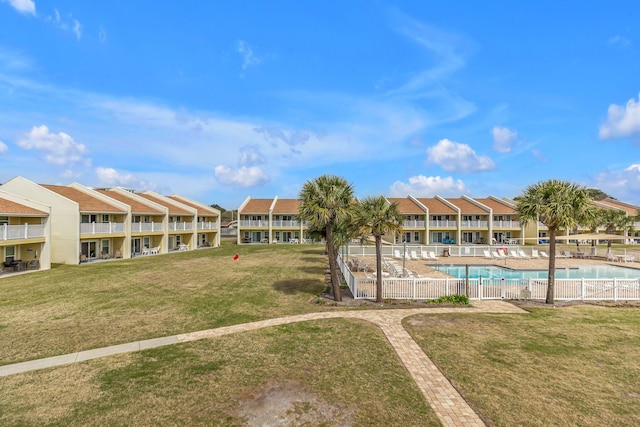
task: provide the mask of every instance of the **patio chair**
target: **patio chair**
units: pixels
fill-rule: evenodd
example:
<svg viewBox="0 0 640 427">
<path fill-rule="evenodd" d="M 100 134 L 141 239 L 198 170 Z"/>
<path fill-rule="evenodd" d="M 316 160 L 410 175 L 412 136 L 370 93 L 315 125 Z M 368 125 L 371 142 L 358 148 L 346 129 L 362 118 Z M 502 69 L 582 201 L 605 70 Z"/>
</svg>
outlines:
<svg viewBox="0 0 640 427">
<path fill-rule="evenodd" d="M 416 251 L 411 251 L 410 256 L 411 259 L 414 260 L 419 260 L 418 256 L 417 255 Z"/>
<path fill-rule="evenodd" d="M 531 254 L 531 258 L 539 258 L 540 256 L 538 252 L 538 250 L 534 249 L 532 249 Z"/>
<path fill-rule="evenodd" d="M 110 258 L 110 254 L 108 252 L 104 251 L 102 251 L 101 254 L 101 259 L 108 259 Z"/>
<path fill-rule="evenodd" d="M 15 271 L 15 268 L 11 261 L 7 261 L 3 262 L 3 271 Z"/>
<path fill-rule="evenodd" d="M 518 255 L 523 259 L 527 259 L 531 258 L 530 256 L 526 254 L 523 250 L 519 249 L 518 251 Z"/>
<path fill-rule="evenodd" d="M 437 260 L 438 258 L 435 252 L 434 251 L 430 251 L 429 254 L 429 258 L 433 260 Z"/>
<path fill-rule="evenodd" d="M 430 259 L 429 255 L 428 255 L 427 251 L 423 250 L 421 250 L 421 255 L 422 259 L 426 260 Z"/>
<path fill-rule="evenodd" d="M 493 258 L 489 250 L 484 250 L 483 253 L 484 254 L 484 258 L 488 259 L 492 259 Z"/>
<path fill-rule="evenodd" d="M 397 250 L 394 250 L 394 258 L 401 259 L 402 259 L 402 255 L 401 255 L 399 250 L 395 249 Z"/>
<path fill-rule="evenodd" d="M 30 261 L 29 261 L 27 265 L 27 270 L 38 270 L 40 267 L 39 260 L 35 259 Z"/>
<path fill-rule="evenodd" d="M 517 250 L 512 250 L 507 253 L 508 258 L 509 257 L 515 259 L 521 259 L 520 255 L 519 255 Z"/>
<path fill-rule="evenodd" d="M 540 256 L 543 258 L 549 258 L 549 255 L 544 251 L 540 251 Z"/>
<path fill-rule="evenodd" d="M 122 255 L 120 250 L 115 250 L 114 258 L 122 258 Z"/>
</svg>

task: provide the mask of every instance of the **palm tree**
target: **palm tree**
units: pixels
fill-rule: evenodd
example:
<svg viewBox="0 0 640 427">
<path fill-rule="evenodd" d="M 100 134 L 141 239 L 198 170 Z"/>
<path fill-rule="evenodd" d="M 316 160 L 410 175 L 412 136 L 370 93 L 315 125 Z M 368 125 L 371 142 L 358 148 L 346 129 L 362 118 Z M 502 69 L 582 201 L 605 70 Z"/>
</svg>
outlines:
<svg viewBox="0 0 640 427">
<path fill-rule="evenodd" d="M 403 217 L 396 203 L 389 203 L 383 195 L 378 197 L 368 197 L 362 200 L 358 209 L 358 223 L 362 229 L 367 234 L 371 233 L 374 236 L 376 249 L 376 302 L 382 302 L 382 236 L 386 234 L 394 234 L 402 229 Z"/>
<path fill-rule="evenodd" d="M 546 303 L 554 304 L 555 257 L 556 251 L 555 239 L 558 231 L 562 229 L 571 229 L 580 224 L 588 222 L 594 211 L 591 198 L 584 187 L 566 181 L 556 180 L 548 180 L 531 185 L 525 189 L 524 193 L 517 201 L 517 209 L 520 219 L 525 223 L 532 221 L 539 221 L 548 227 L 549 235 L 549 254 L 548 283 L 546 299 Z"/>
<path fill-rule="evenodd" d="M 326 241 L 326 248 L 329 261 L 333 296 L 336 301 L 341 301 L 340 282 L 336 260 L 338 254 L 334 231 L 339 224 L 350 219 L 353 215 L 353 207 L 354 193 L 352 185 L 342 178 L 332 175 L 324 175 L 304 183 L 299 195 L 301 202 L 299 213 L 301 219 L 309 222 L 311 227 L 324 230 Z"/>
<path fill-rule="evenodd" d="M 605 233 L 612 234 L 619 230 L 623 230 L 623 235 L 620 237 L 626 237 L 629 231 L 633 231 L 635 218 L 633 216 L 629 216 L 625 210 L 602 209 L 600 212 L 599 219 L 600 225 L 605 226 Z M 612 240 L 609 238 L 607 248 L 607 253 L 611 253 L 611 246 Z"/>
</svg>

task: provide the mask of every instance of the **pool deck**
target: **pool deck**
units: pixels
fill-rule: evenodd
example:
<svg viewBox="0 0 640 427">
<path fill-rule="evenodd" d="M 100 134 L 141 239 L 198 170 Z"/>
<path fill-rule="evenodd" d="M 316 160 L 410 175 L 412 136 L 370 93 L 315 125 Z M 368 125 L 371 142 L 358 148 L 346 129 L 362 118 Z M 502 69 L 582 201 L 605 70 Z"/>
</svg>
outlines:
<svg viewBox="0 0 640 427">
<path fill-rule="evenodd" d="M 487 259 L 483 257 L 461 257 L 452 256 L 448 257 L 440 257 L 436 260 L 405 260 L 405 267 L 423 276 L 435 278 L 441 278 L 452 277 L 444 273 L 431 268 L 432 265 L 493 265 L 518 270 L 547 270 L 549 261 L 547 258 L 524 259 Z M 603 258 L 581 259 L 583 258 L 556 258 L 556 268 L 569 268 L 581 265 L 602 265 L 607 264 L 622 267 L 640 269 L 640 262 L 610 262 Z M 358 258 L 368 262 L 370 272 L 375 271 L 375 257 L 363 257 L 359 256 Z M 365 273 L 361 272 L 357 273 L 353 272 L 359 277 L 365 277 Z M 402 264 L 402 259 L 394 259 L 398 264 Z"/>
</svg>

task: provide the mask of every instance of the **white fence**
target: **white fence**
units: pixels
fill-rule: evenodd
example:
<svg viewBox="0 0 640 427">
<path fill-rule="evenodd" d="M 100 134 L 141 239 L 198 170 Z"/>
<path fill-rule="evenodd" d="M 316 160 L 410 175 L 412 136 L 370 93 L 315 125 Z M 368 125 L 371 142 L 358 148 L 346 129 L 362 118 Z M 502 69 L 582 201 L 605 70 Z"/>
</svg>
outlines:
<svg viewBox="0 0 640 427">
<path fill-rule="evenodd" d="M 555 299 L 560 301 L 579 300 L 611 300 L 615 301 L 634 300 L 640 300 L 640 279 L 555 279 Z M 447 278 L 383 278 L 383 299 L 427 300 L 455 294 L 466 294 L 467 279 Z M 482 300 L 487 299 L 545 299 L 547 290 L 547 279 L 490 279 L 482 278 L 480 279 L 468 279 L 469 293 L 470 299 Z M 376 278 L 357 278 L 347 266 L 343 259 L 339 255 L 338 265 L 355 299 L 376 299 Z"/>
<path fill-rule="evenodd" d="M 86 235 L 87 234 L 104 234 L 125 233 L 125 223 L 108 222 L 106 223 L 80 223 L 80 234 Z"/>
<path fill-rule="evenodd" d="M 45 237 L 45 226 L 41 224 L 34 224 L 14 225 L 2 224 L 0 227 L 0 240 L 14 240 L 36 238 Z"/>
</svg>

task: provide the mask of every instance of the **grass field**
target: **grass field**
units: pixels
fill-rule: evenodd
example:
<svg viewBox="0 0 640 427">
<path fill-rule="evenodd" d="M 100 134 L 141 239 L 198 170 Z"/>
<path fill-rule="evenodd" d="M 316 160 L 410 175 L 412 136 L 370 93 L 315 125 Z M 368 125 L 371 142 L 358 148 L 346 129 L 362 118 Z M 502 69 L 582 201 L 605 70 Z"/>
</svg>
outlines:
<svg viewBox="0 0 640 427">
<path fill-rule="evenodd" d="M 640 308 L 611 308 L 591 306 L 572 306 L 560 309 L 532 308 L 529 315 L 421 315 L 405 319 L 404 325 L 426 353 L 482 417 L 493 425 L 508 426 L 519 425 L 540 426 L 563 425 L 598 426 L 640 426 Z"/>
<path fill-rule="evenodd" d="M 161 348 L 0 378 L 0 425 L 264 425 L 267 415 L 298 395 L 303 397 L 285 417 L 291 425 L 436 425 L 440 424 L 380 330 L 364 321 L 335 319 L 286 325 Z M 244 246 L 226 245 L 220 248 L 77 266 L 59 266 L 49 271 L 0 279 L 0 365 L 115 344 L 307 312 L 342 309 L 311 302 L 325 288 L 323 247 L 298 245 Z M 405 327 L 479 414 L 490 425 L 640 425 L 640 309 L 576 306 L 559 309 L 534 308 L 526 315 L 430 314 L 405 318 Z M 241 255 L 237 263 L 232 258 L 236 251 Z"/>
</svg>

